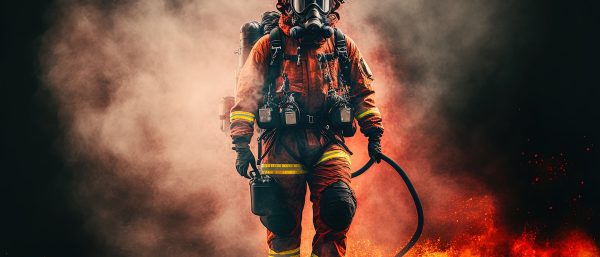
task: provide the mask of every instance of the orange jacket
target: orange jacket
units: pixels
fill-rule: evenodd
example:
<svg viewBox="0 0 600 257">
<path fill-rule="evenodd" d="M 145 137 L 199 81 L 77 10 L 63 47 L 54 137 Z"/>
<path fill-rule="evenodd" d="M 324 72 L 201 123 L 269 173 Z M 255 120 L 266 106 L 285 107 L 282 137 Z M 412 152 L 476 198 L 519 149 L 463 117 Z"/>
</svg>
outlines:
<svg viewBox="0 0 600 257">
<path fill-rule="evenodd" d="M 259 108 L 263 103 L 262 90 L 265 82 L 270 61 L 270 41 L 267 34 L 257 42 L 251 52 L 239 75 L 235 104 L 231 111 L 231 135 L 235 142 L 239 140 L 249 141 L 253 134 L 254 128 L 254 122 Z M 290 84 L 290 91 L 298 93 L 297 102 L 302 106 L 305 113 L 316 114 L 325 114 L 329 87 L 323 78 L 323 74 L 319 68 L 317 58 L 317 54 L 330 54 L 335 52 L 333 36 L 318 46 L 302 49 L 300 53 L 302 63 L 298 67 L 296 61 L 283 60 L 282 72 L 287 73 Z M 355 115 L 362 132 L 367 135 L 376 130 L 383 131 L 381 114 L 377 108 L 373 97 L 374 91 L 371 84 L 373 80 L 371 73 L 358 48 L 352 39 L 346 36 L 347 48 L 351 62 L 350 87 L 351 102 L 355 111 Z M 283 25 L 282 30 L 285 40 L 285 55 L 298 55 L 298 42 L 289 36 L 289 27 Z M 327 62 L 329 67 L 333 81 L 332 85 L 337 88 L 338 80 L 338 59 Z M 276 92 L 280 95 L 284 79 L 278 77 Z"/>
</svg>

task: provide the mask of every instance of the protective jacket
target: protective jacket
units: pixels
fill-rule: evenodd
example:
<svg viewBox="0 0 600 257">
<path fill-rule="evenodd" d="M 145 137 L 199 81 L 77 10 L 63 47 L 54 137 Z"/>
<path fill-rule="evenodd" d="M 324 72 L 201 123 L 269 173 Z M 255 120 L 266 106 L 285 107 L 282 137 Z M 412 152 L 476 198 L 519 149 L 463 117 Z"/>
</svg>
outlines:
<svg viewBox="0 0 600 257">
<path fill-rule="evenodd" d="M 307 182 L 309 187 L 313 204 L 315 228 L 317 232 L 313 241 L 313 256 L 323 257 L 332 256 L 345 256 L 346 234 L 356 207 L 356 200 L 349 186 L 351 170 L 349 152 L 338 143 L 332 142 L 323 136 L 323 128 L 319 126 L 326 118 L 328 92 L 331 86 L 335 88 L 340 87 L 339 76 L 340 68 L 333 37 L 314 44 L 301 44 L 289 36 L 290 25 L 286 24 L 284 15 L 279 23 L 284 39 L 285 50 L 281 73 L 286 74 L 289 80 L 289 90 L 297 95 L 296 101 L 302 109 L 302 116 L 311 116 L 317 125 L 285 129 L 281 130 L 276 137 L 265 145 L 273 145 L 261 165 L 262 173 L 273 176 L 279 183 L 283 190 L 282 197 L 289 212 L 287 217 L 261 217 L 261 221 L 268 229 L 269 256 L 299 256 L 301 216 L 305 198 Z M 231 135 L 234 142 L 249 142 L 255 130 L 254 125 L 258 110 L 263 102 L 263 90 L 272 54 L 269 35 L 266 35 L 256 43 L 239 75 L 235 104 L 231 111 Z M 375 105 L 371 71 L 353 40 L 346 36 L 346 46 L 350 64 L 349 80 L 351 105 L 361 130 L 366 135 L 383 132 L 381 113 Z M 283 79 L 280 75 L 276 82 L 275 92 L 281 98 Z M 281 229 L 281 222 L 294 224 L 287 229 Z M 331 84 L 325 82 L 324 74 L 330 74 Z M 343 141 L 343 137 L 337 132 L 336 137 L 339 141 Z"/>
</svg>

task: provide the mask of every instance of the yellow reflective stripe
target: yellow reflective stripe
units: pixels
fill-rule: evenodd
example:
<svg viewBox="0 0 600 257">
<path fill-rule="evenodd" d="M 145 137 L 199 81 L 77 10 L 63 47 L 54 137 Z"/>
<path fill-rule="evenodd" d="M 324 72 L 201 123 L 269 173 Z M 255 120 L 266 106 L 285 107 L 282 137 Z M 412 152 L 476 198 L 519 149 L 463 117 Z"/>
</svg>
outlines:
<svg viewBox="0 0 600 257">
<path fill-rule="evenodd" d="M 356 116 L 356 119 L 359 120 L 369 115 L 373 114 L 377 114 L 381 115 L 380 111 L 376 108 L 371 108 L 373 109 L 369 109 L 361 113 Z"/>
<path fill-rule="evenodd" d="M 242 120 L 247 121 L 253 123 L 254 121 L 254 119 L 242 116 L 232 116 L 231 118 L 230 116 L 230 121 L 233 122 L 237 120 Z"/>
<path fill-rule="evenodd" d="M 275 252 L 274 250 L 270 249 L 269 252 L 270 255 L 284 255 L 297 254 L 293 256 L 288 256 L 290 257 L 299 256 L 300 250 L 300 248 L 296 248 L 296 249 L 280 252 Z"/>
<path fill-rule="evenodd" d="M 347 155 L 345 154 L 336 154 L 331 156 L 323 157 L 323 158 L 319 160 L 317 164 L 319 164 L 332 159 L 340 158 L 348 160 L 350 163 L 350 161 Z"/>
<path fill-rule="evenodd" d="M 345 151 L 341 150 L 335 150 L 331 151 L 325 152 L 321 158 L 317 163 L 318 164 L 336 158 L 342 158 L 346 159 L 350 164 L 351 162 L 350 157 Z"/>
<path fill-rule="evenodd" d="M 262 174 L 267 175 L 299 175 L 306 174 L 307 172 L 303 170 L 264 170 L 263 169 Z"/>
<path fill-rule="evenodd" d="M 253 113 L 240 111 L 235 111 L 230 114 L 230 121 L 232 122 L 236 120 L 244 120 L 250 122 L 254 122 L 255 118 L 255 116 Z"/>
<path fill-rule="evenodd" d="M 294 175 L 305 174 L 307 173 L 303 166 L 299 164 L 261 164 L 261 166 L 262 174 L 271 175 Z"/>
<path fill-rule="evenodd" d="M 312 257 L 319 257 L 317 255 L 313 253 L 311 256 Z"/>
<path fill-rule="evenodd" d="M 304 167 L 300 164 L 261 164 L 261 167 L 266 168 L 302 168 Z"/>
<path fill-rule="evenodd" d="M 253 113 L 241 111 L 235 111 L 230 113 L 232 114 L 230 115 L 245 115 L 250 117 L 255 118 L 255 115 Z"/>
</svg>

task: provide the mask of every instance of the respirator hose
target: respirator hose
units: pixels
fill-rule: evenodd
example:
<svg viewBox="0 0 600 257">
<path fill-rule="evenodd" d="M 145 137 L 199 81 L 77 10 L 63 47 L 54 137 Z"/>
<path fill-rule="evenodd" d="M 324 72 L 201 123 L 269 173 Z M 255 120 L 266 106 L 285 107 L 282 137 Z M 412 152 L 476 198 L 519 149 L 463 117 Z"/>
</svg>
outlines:
<svg viewBox="0 0 600 257">
<path fill-rule="evenodd" d="M 424 224 L 424 216 L 422 207 L 421 202 L 418 195 L 407 174 L 396 162 L 386 155 L 382 154 L 381 159 L 390 165 L 402 178 L 407 187 L 413 199 L 416 209 L 418 218 L 418 222 L 416 230 L 410 240 L 400 251 L 396 256 L 397 257 L 403 256 L 415 245 L 422 233 Z M 364 173 L 375 163 L 375 159 L 370 159 L 364 166 L 352 174 L 352 178 L 358 177 Z"/>
</svg>

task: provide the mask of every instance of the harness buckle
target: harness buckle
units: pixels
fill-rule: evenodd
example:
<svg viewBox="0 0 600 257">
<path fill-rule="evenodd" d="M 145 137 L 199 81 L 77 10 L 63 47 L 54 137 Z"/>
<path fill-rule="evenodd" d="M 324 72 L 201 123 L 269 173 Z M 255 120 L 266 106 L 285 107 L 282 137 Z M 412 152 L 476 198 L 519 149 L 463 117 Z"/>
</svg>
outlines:
<svg viewBox="0 0 600 257">
<path fill-rule="evenodd" d="M 271 46 L 272 58 L 270 65 L 273 65 L 275 62 L 277 58 L 277 56 L 280 50 L 282 50 L 282 46 Z"/>
<path fill-rule="evenodd" d="M 315 116 L 311 115 L 306 115 L 308 119 L 308 123 L 310 124 L 314 124 L 315 122 Z"/>
<path fill-rule="evenodd" d="M 347 49 L 347 47 L 339 47 L 336 49 L 337 51 L 338 56 L 345 57 L 343 58 L 347 58 L 349 57 Z"/>
</svg>

